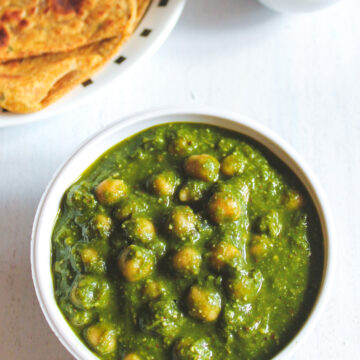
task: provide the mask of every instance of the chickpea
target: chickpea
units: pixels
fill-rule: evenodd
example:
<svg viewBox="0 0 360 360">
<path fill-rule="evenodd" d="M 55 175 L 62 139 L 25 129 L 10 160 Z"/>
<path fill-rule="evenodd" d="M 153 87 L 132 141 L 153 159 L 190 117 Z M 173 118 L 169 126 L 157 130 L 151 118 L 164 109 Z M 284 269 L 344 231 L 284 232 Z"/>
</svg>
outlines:
<svg viewBox="0 0 360 360">
<path fill-rule="evenodd" d="M 304 201 L 302 196 L 297 191 L 291 190 L 286 194 L 285 199 L 285 206 L 290 210 L 296 210 L 302 207 Z"/>
<path fill-rule="evenodd" d="M 100 274 L 104 273 L 106 269 L 106 264 L 104 260 L 100 254 L 99 253 L 97 249 L 90 247 L 86 247 L 79 250 L 81 260 L 84 267 L 84 271 L 92 273 Z"/>
<path fill-rule="evenodd" d="M 94 316 L 93 312 L 84 310 L 78 310 L 70 313 L 68 318 L 72 325 L 76 326 L 77 327 L 82 327 L 93 322 L 94 318 Z"/>
<path fill-rule="evenodd" d="M 141 357 L 134 353 L 130 353 L 130 354 L 125 355 L 123 359 L 124 360 L 141 360 Z"/>
<path fill-rule="evenodd" d="M 206 154 L 202 154 L 200 155 L 193 155 L 186 159 L 184 167 L 187 174 L 195 178 L 208 182 L 215 182 L 218 178 L 220 165 L 217 159 L 210 155 Z"/>
<path fill-rule="evenodd" d="M 119 201 L 122 198 L 126 196 L 128 191 L 127 186 L 123 180 L 117 179 L 106 179 L 99 184 L 96 189 L 95 193 L 98 200 L 102 205 L 113 205 Z"/>
<path fill-rule="evenodd" d="M 98 259 L 98 253 L 96 249 L 90 248 L 84 248 L 80 253 L 82 261 L 85 265 L 88 265 L 97 261 Z"/>
<path fill-rule="evenodd" d="M 229 155 L 222 160 L 221 165 L 221 172 L 225 175 L 231 177 L 235 175 L 237 175 L 243 172 L 245 167 L 245 164 L 243 156 L 234 153 L 234 154 Z"/>
<path fill-rule="evenodd" d="M 265 257 L 266 257 L 270 249 L 273 245 L 270 241 L 268 237 L 265 235 L 254 235 L 252 238 L 250 245 L 250 254 L 254 257 L 257 262 Z"/>
<path fill-rule="evenodd" d="M 102 214 L 97 214 L 93 220 L 93 227 L 95 231 L 99 234 L 101 238 L 105 239 L 106 238 L 111 234 L 112 228 L 112 221 L 110 217 L 106 215 Z"/>
<path fill-rule="evenodd" d="M 214 269 L 218 271 L 222 269 L 225 265 L 229 264 L 233 259 L 239 257 L 240 253 L 238 249 L 233 245 L 225 242 L 220 242 L 220 243 L 216 245 L 216 247 L 212 249 L 210 258 L 210 262 Z"/>
<path fill-rule="evenodd" d="M 212 360 L 212 352 L 209 348 L 209 344 L 203 339 L 195 340 L 191 338 L 183 338 L 175 343 L 175 345 L 173 349 L 172 360 Z"/>
<path fill-rule="evenodd" d="M 174 235 L 179 238 L 185 240 L 189 238 L 193 238 L 197 233 L 196 227 L 197 221 L 195 214 L 189 206 L 179 206 L 174 209 L 170 215 L 168 226 L 169 231 Z"/>
<path fill-rule="evenodd" d="M 189 310 L 189 314 L 196 319 L 208 322 L 212 322 L 218 319 L 221 309 L 221 298 L 220 294 L 214 291 L 194 285 L 190 289 L 190 291 L 187 297 L 186 302 Z"/>
<path fill-rule="evenodd" d="M 231 193 L 235 195 L 238 199 L 243 201 L 245 203 L 249 202 L 250 192 L 249 188 L 244 179 L 235 176 L 228 180 L 224 182 L 220 182 L 216 184 L 214 193 L 215 192 L 227 193 Z"/>
<path fill-rule="evenodd" d="M 279 235 L 282 229 L 282 223 L 280 218 L 280 214 L 276 211 L 271 209 L 268 213 L 261 217 L 259 228 L 261 232 L 266 233 L 275 238 Z"/>
<path fill-rule="evenodd" d="M 66 200 L 67 205 L 74 207 L 81 211 L 87 211 L 91 210 L 95 208 L 97 204 L 97 202 L 94 196 L 90 191 L 91 185 L 85 182 L 81 182 L 80 184 L 75 184 L 71 187 L 67 193 Z"/>
<path fill-rule="evenodd" d="M 140 280 L 148 276 L 152 272 L 154 264 L 153 256 L 151 251 L 145 249 L 139 246 L 134 245 L 130 245 L 121 253 L 118 259 L 118 265 L 120 270 L 127 281 L 131 282 L 135 282 Z"/>
<path fill-rule="evenodd" d="M 122 225 L 122 228 L 125 232 L 129 239 L 140 242 L 143 244 L 151 243 L 154 239 L 156 234 L 154 225 L 151 221 L 145 218 L 140 217 L 125 221 Z"/>
<path fill-rule="evenodd" d="M 239 219 L 242 211 L 240 201 L 235 198 L 231 193 L 225 192 L 219 192 L 214 194 L 211 198 L 209 202 L 208 209 L 209 215 L 212 221 L 217 224 L 220 224 L 233 221 Z"/>
<path fill-rule="evenodd" d="M 94 308 L 100 308 L 104 307 L 108 304 L 110 296 L 110 287 L 107 281 L 103 278 L 99 276 L 91 275 L 81 275 L 75 279 L 71 289 L 70 296 L 72 302 L 77 308 L 88 310 Z"/>
<path fill-rule="evenodd" d="M 171 338 L 175 337 L 180 329 L 183 321 L 183 316 L 178 307 L 175 301 L 171 299 L 160 299 L 149 303 L 149 307 L 147 312 L 140 316 L 139 323 L 141 330 L 146 331 L 144 332 L 150 331 L 163 336 Z"/>
<path fill-rule="evenodd" d="M 181 156 L 185 156 L 195 149 L 193 140 L 184 138 L 185 137 L 178 137 L 170 142 L 168 149 L 169 153 L 173 155 Z"/>
<path fill-rule="evenodd" d="M 176 253 L 176 254 L 173 258 L 173 266 L 176 271 L 185 274 L 193 274 L 195 275 L 199 273 L 201 261 L 201 256 L 198 251 L 194 249 L 189 247 L 185 247 Z"/>
<path fill-rule="evenodd" d="M 228 285 L 227 283 L 228 290 L 231 296 L 235 299 L 246 301 L 250 301 L 255 298 L 262 286 L 263 278 L 260 271 L 252 275 L 246 272 L 241 272 L 236 278 L 229 280 Z"/>
<path fill-rule="evenodd" d="M 145 244 L 147 248 L 151 250 L 156 258 L 160 258 L 165 255 L 167 249 L 167 245 L 164 241 L 157 239 L 154 240 L 154 241 L 148 244 Z"/>
<path fill-rule="evenodd" d="M 166 293 L 166 291 L 162 283 L 160 282 L 155 281 L 151 280 L 147 280 L 145 285 L 144 286 L 143 291 L 143 295 L 146 299 L 153 300 L 157 299 L 162 295 Z"/>
<path fill-rule="evenodd" d="M 103 323 L 98 323 L 87 328 L 84 334 L 87 342 L 94 350 L 103 355 L 111 353 L 116 350 L 117 340 L 116 333 L 115 329 L 111 326 L 107 324 Z"/>
<path fill-rule="evenodd" d="M 174 194 L 178 181 L 174 172 L 170 171 L 165 171 L 163 172 L 155 175 L 150 178 L 149 187 L 150 188 L 152 192 L 159 196 L 171 196 Z"/>
<path fill-rule="evenodd" d="M 207 183 L 200 181 L 191 179 L 186 182 L 181 188 L 179 192 L 179 200 L 182 202 L 193 202 L 201 200 L 208 189 L 208 183 Z"/>
<path fill-rule="evenodd" d="M 146 204 L 142 201 L 141 201 L 137 198 L 128 196 L 127 198 L 121 200 L 119 204 L 117 204 L 114 210 L 113 215 L 116 219 L 122 222 L 123 221 L 127 220 L 137 214 L 146 210 L 147 208 L 147 204 Z"/>
</svg>

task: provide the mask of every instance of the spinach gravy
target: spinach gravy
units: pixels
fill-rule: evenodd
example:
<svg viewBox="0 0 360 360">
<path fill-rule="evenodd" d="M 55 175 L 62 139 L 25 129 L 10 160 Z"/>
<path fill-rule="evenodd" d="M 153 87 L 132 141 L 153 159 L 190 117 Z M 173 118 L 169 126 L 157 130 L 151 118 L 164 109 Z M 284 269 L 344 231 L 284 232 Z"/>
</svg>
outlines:
<svg viewBox="0 0 360 360">
<path fill-rule="evenodd" d="M 302 184 L 284 164 L 261 145 L 240 134 L 209 125 L 190 123 L 170 123 L 148 129 L 121 142 L 102 155 L 65 193 L 53 231 L 52 244 L 52 266 L 55 296 L 59 307 L 76 335 L 102 360 L 214 360 L 271 359 L 296 335 L 311 311 L 319 290 L 323 268 L 323 240 L 319 219 L 311 199 Z"/>
</svg>

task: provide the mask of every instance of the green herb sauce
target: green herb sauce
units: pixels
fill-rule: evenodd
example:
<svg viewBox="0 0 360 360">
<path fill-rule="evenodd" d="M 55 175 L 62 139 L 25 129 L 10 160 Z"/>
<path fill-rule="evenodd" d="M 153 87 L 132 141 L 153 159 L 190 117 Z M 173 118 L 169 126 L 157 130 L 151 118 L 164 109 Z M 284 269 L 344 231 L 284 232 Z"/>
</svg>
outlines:
<svg viewBox="0 0 360 360">
<path fill-rule="evenodd" d="M 309 195 L 294 174 L 265 148 L 246 137 L 217 127 L 188 123 L 175 123 L 153 127 L 119 143 L 100 157 L 65 193 L 54 229 L 52 240 L 52 264 L 55 294 L 58 305 L 76 335 L 101 359 L 137 360 L 142 359 L 204 360 L 269 359 L 281 350 L 299 330 L 310 313 L 318 293 L 323 269 L 323 240 L 318 217 Z"/>
</svg>

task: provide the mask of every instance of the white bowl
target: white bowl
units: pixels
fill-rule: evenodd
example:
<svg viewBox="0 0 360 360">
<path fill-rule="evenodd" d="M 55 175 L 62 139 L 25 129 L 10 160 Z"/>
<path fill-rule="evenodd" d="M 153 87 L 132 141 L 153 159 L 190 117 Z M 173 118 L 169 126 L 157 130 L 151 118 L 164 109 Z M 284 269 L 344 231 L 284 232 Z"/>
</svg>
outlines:
<svg viewBox="0 0 360 360">
<path fill-rule="evenodd" d="M 53 104 L 38 112 L 27 114 L 16 114 L 9 112 L 2 112 L 0 107 L 0 128 L 22 125 L 41 120 L 49 119 L 61 114 L 68 112 L 88 101 L 114 81 L 120 81 L 122 76 L 129 73 L 142 64 L 154 54 L 166 40 L 175 26 L 185 6 L 186 0 L 174 0 L 168 1 L 152 0 L 152 1 L 144 17 L 139 24 L 136 30 L 128 40 L 105 66 L 99 71 L 91 77 L 91 83 L 79 85 Z"/>
<path fill-rule="evenodd" d="M 169 122 L 195 122 L 216 125 L 246 135 L 262 144 L 287 165 L 303 183 L 312 198 L 317 210 L 321 223 L 324 239 L 324 265 L 322 281 L 318 297 L 309 317 L 299 332 L 289 344 L 276 356 L 277 360 L 286 358 L 314 325 L 324 307 L 325 301 L 328 295 L 329 287 L 333 266 L 333 232 L 331 218 L 326 200 L 320 187 L 315 177 L 308 167 L 295 151 L 277 135 L 260 125 L 244 117 L 233 113 L 187 108 L 177 108 L 168 110 L 159 110 L 130 117 L 117 122 L 98 133 L 80 147 L 59 169 L 47 187 L 38 207 L 33 226 L 31 249 L 31 259 L 33 280 L 39 302 L 46 319 L 55 334 L 61 342 L 75 358 L 85 360 L 93 360 L 97 359 L 77 337 L 71 329 L 57 306 L 54 294 L 53 282 L 51 270 L 51 235 L 62 197 L 67 188 L 78 179 L 81 173 L 109 148 L 132 135 L 152 126 Z"/>
<path fill-rule="evenodd" d="M 341 1 L 342 0 L 259 0 L 259 2 L 272 9 L 280 12 L 291 13 L 302 13 L 315 11 L 320 10 Z"/>
</svg>

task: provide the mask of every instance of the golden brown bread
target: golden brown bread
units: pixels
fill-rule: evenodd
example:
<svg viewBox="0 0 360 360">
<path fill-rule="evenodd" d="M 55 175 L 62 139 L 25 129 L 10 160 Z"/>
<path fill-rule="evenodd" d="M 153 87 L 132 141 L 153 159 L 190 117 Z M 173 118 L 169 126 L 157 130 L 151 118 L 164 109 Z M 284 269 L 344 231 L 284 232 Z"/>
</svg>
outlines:
<svg viewBox="0 0 360 360">
<path fill-rule="evenodd" d="M 67 51 L 94 42 L 123 34 L 129 22 L 134 15 L 134 8 L 137 4 L 136 0 L 0 0 L 0 62 L 48 53 Z"/>
<path fill-rule="evenodd" d="M 26 113 L 40 110 L 49 104 L 55 101 L 76 85 L 86 80 L 89 76 L 106 62 L 121 44 L 122 39 L 114 38 L 113 39 L 105 40 L 65 53 L 51 54 L 20 60 L 13 61 L 0 65 L 0 106 L 10 111 L 20 113 Z"/>
<path fill-rule="evenodd" d="M 53 54 L 48 54 L 21 60 L 10 61 L 0 65 L 0 106 L 10 111 L 20 113 L 27 113 L 40 110 L 52 103 L 61 97 L 75 86 L 82 83 L 90 77 L 110 59 L 118 50 L 132 33 L 144 14 L 151 0 L 139 0 L 138 3 L 139 8 L 135 20 L 129 23 L 122 36 L 112 38 L 96 42 L 86 46 L 66 52 Z"/>
<path fill-rule="evenodd" d="M 137 3 L 137 18 L 136 23 L 138 24 L 141 20 L 145 13 L 151 1 L 152 0 L 138 0 Z"/>
</svg>

